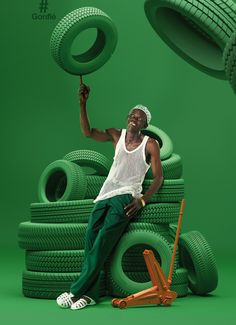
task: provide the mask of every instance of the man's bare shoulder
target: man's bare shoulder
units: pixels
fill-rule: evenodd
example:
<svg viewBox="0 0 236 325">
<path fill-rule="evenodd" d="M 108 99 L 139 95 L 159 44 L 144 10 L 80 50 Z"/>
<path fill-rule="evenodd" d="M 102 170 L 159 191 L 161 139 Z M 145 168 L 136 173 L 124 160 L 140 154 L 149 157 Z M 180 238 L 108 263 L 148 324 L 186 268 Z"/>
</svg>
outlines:
<svg viewBox="0 0 236 325">
<path fill-rule="evenodd" d="M 115 128 L 107 128 L 105 131 L 112 137 L 114 141 L 117 141 L 120 137 L 121 133 L 121 129 Z"/>
<path fill-rule="evenodd" d="M 148 152 L 152 152 L 155 151 L 159 152 L 160 151 L 160 147 L 159 143 L 156 139 L 149 137 L 148 141 L 147 142 L 147 146 Z"/>
</svg>

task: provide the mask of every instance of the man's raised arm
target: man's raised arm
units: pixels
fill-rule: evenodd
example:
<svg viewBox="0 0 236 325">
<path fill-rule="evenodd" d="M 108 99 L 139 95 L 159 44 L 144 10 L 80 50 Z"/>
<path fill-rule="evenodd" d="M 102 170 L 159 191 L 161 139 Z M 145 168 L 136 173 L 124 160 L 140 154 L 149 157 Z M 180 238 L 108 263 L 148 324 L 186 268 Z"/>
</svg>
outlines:
<svg viewBox="0 0 236 325">
<path fill-rule="evenodd" d="M 79 90 L 80 106 L 80 121 L 81 129 L 83 133 L 86 137 L 90 137 L 97 141 L 113 141 L 117 133 L 117 130 L 113 128 L 109 128 L 105 130 L 100 130 L 96 128 L 91 128 L 90 125 L 87 113 L 87 109 L 86 106 L 90 91 L 90 87 L 85 85 L 86 84 L 81 83 L 80 86 Z"/>
</svg>

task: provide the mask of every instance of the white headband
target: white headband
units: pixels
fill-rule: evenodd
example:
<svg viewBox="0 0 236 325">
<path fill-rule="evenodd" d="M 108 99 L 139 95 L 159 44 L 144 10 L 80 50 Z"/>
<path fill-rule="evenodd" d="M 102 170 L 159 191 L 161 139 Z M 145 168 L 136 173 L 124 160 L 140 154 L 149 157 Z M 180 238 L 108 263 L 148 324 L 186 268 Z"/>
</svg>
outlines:
<svg viewBox="0 0 236 325">
<path fill-rule="evenodd" d="M 129 113 L 130 114 L 134 109 L 138 109 L 143 111 L 146 115 L 147 119 L 147 124 L 149 124 L 151 119 L 151 114 L 147 107 L 144 106 L 140 104 L 138 105 L 137 105 L 130 110 Z"/>
</svg>

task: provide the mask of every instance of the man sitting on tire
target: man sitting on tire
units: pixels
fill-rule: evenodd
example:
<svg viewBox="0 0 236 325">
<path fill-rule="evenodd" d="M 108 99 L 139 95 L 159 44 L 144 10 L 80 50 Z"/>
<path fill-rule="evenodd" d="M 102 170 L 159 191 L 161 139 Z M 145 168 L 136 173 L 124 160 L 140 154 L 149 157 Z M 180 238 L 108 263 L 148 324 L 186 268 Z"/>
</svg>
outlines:
<svg viewBox="0 0 236 325">
<path fill-rule="evenodd" d="M 70 292 L 66 292 L 60 295 L 57 299 L 57 303 L 60 307 L 75 310 L 83 308 L 87 306 L 96 304 L 99 300 L 99 290 L 100 272 L 106 259 L 109 255 L 121 237 L 131 218 L 135 216 L 151 197 L 161 186 L 163 179 L 162 168 L 160 158 L 160 149 L 157 141 L 141 133 L 141 129 L 146 128 L 151 119 L 151 115 L 148 109 L 142 105 L 138 105 L 131 109 L 128 116 L 127 128 L 122 130 L 113 128 L 108 128 L 103 131 L 95 128 L 90 128 L 89 122 L 86 110 L 86 104 L 91 89 L 87 86 L 81 83 L 79 92 L 80 100 L 80 117 L 81 129 L 86 137 L 90 137 L 97 141 L 111 141 L 115 148 L 115 153 L 114 160 L 108 175 L 98 195 L 94 201 L 96 203 L 89 219 L 85 242 L 85 257 L 83 267 L 79 277 L 70 287 Z M 150 166 L 152 166 L 153 182 L 143 196 L 142 193 L 142 184 L 146 173 Z"/>
</svg>

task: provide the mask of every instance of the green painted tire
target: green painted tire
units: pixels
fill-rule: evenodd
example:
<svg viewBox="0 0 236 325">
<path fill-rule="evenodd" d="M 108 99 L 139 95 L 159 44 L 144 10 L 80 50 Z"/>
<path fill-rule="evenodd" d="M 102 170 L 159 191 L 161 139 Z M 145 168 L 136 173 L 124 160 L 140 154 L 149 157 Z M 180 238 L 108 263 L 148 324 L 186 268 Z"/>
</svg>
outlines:
<svg viewBox="0 0 236 325">
<path fill-rule="evenodd" d="M 155 139 L 159 143 L 160 149 L 160 156 L 161 160 L 164 160 L 168 158 L 172 155 L 173 151 L 173 144 L 170 138 L 164 131 L 157 127 L 153 125 L 149 124 L 147 128 L 140 131 L 143 133 L 143 134 Z"/>
<path fill-rule="evenodd" d="M 216 289 L 218 281 L 218 276 L 215 258 L 211 249 L 208 243 L 204 237 L 200 232 L 196 231 L 190 231 L 190 232 L 182 234 L 179 238 L 180 257 L 182 265 L 188 270 L 188 275 L 189 287 L 194 294 L 200 295 L 204 295 Z"/>
<path fill-rule="evenodd" d="M 173 153 L 169 158 L 163 161 L 161 161 L 162 166 L 163 174 L 164 179 L 178 179 L 182 177 L 183 170 L 183 166 L 181 157 L 177 154 Z M 145 179 L 153 179 L 152 171 L 151 167 L 150 167 L 145 176 Z"/>
<path fill-rule="evenodd" d="M 81 200 L 61 201 L 45 203 L 31 203 L 30 207 L 31 217 L 31 221 L 37 223 L 87 223 L 89 216 L 94 208 L 94 204 L 92 199 L 85 200 Z"/>
<path fill-rule="evenodd" d="M 174 282 L 173 280 L 172 283 L 170 287 L 170 290 L 175 291 L 177 294 L 177 298 L 187 296 L 188 292 L 188 291 L 187 270 L 179 267 L 173 275 Z M 107 289 L 109 294 L 115 297 L 125 297 L 130 294 L 127 292 L 125 293 L 116 287 L 107 279 Z M 135 278 L 140 281 L 141 277 L 141 281 L 145 279 L 142 275 L 138 276 L 138 272 L 137 271 L 135 276 L 133 271 L 133 275 L 129 274 L 129 276 L 133 277 L 137 277 Z M 148 277 L 148 275 L 145 276 Z"/>
<path fill-rule="evenodd" d="M 173 272 L 172 277 L 172 285 L 183 284 L 188 284 L 188 273 L 187 269 L 183 268 L 177 268 L 175 272 Z"/>
<path fill-rule="evenodd" d="M 178 221 L 179 214 L 180 208 L 180 204 L 178 203 L 149 203 L 143 208 L 138 213 L 132 220 L 133 221 L 137 223 L 141 222 L 144 223 L 152 223 L 157 224 L 161 223 L 165 224 L 174 223 Z"/>
<path fill-rule="evenodd" d="M 184 297 L 188 295 L 188 282 L 184 283 L 178 284 L 172 284 L 170 287 L 171 290 L 177 293 L 177 298 Z"/>
<path fill-rule="evenodd" d="M 150 280 L 150 276 L 148 272 L 147 267 L 145 269 L 141 270 L 138 269 L 138 265 L 136 265 L 136 270 L 132 269 L 128 270 L 129 269 L 125 270 L 126 273 L 129 278 L 136 282 L 146 282 Z M 182 268 L 177 268 L 172 277 L 172 285 L 181 284 L 185 283 L 188 284 L 188 273 L 186 269 Z"/>
<path fill-rule="evenodd" d="M 164 203 L 173 202 L 171 203 L 180 202 L 184 197 L 184 180 L 182 179 L 175 179 L 171 180 L 165 179 L 164 180 L 162 185 L 156 193 L 154 193 L 149 201 L 149 203 Z M 142 185 L 143 191 L 141 192 L 145 193 L 145 192 L 149 187 L 152 184 L 153 180 L 151 179 L 145 179 Z"/>
<path fill-rule="evenodd" d="M 226 75 L 228 79 L 235 94 L 236 94 L 236 32 L 234 32 L 231 36 L 224 50 L 223 57 L 224 64 Z"/>
<path fill-rule="evenodd" d="M 149 203 L 164 203 L 173 202 L 171 203 L 179 202 L 183 199 L 184 195 L 184 179 L 164 179 L 163 183 L 161 187 L 158 192 L 153 194 L 153 195 L 149 201 Z M 85 196 L 86 199 L 94 199 L 98 195 L 101 188 L 106 179 L 106 176 L 89 175 L 91 176 L 86 176 L 87 184 L 87 190 Z M 153 181 L 152 179 L 145 179 L 142 185 L 143 193 L 146 191 Z"/>
<path fill-rule="evenodd" d="M 54 59 L 59 66 L 66 71 L 74 75 L 84 75 L 92 72 L 98 69 L 106 63 L 113 53 L 116 47 L 117 41 L 117 31 L 115 26 L 109 16 L 99 9 L 92 7 L 82 7 L 69 13 L 62 19 L 58 23 L 52 33 L 50 43 L 51 53 Z M 90 28 L 97 28 L 97 37 L 94 43 L 89 50 L 81 54 L 75 55 L 71 55 L 71 47 L 75 38 L 83 31 Z"/>
<path fill-rule="evenodd" d="M 127 276 L 123 270 L 122 265 L 122 258 L 126 251 L 131 247 L 137 245 L 144 244 L 152 248 L 155 255 L 158 254 L 160 258 L 162 268 L 165 274 L 168 275 L 171 259 L 172 252 L 171 250 L 171 246 L 165 238 L 159 234 L 146 230 L 138 230 L 125 233 L 121 238 L 111 258 L 111 262 L 108 266 L 108 271 L 107 275 L 109 283 L 110 281 L 113 287 L 123 294 L 126 295 L 132 294 L 148 288 L 152 286 L 151 281 L 141 283 L 133 281 Z"/>
<path fill-rule="evenodd" d="M 40 202 L 50 202 L 71 200 L 78 199 L 83 199 L 85 195 L 87 188 L 87 184 L 85 175 L 81 167 L 74 163 L 64 160 L 57 160 L 48 165 L 44 170 L 40 177 L 38 187 L 38 197 Z"/>
<path fill-rule="evenodd" d="M 34 203 L 34 209 L 31 208 L 31 221 L 41 223 L 68 223 L 87 223 L 95 205 L 89 199 L 87 204 L 86 200 L 73 200 L 73 201 L 64 202 L 50 202 L 47 206 L 46 202 L 41 205 L 37 203 Z M 131 221 L 137 223 L 152 223 L 157 224 L 159 223 L 164 224 L 173 223 L 178 220 L 180 205 L 179 203 L 149 203 L 141 210 L 138 213 Z"/>
<path fill-rule="evenodd" d="M 106 179 L 106 176 L 92 175 L 86 175 L 87 183 L 88 184 L 87 189 L 85 196 L 85 197 L 89 199 L 93 199 L 97 197 Z"/>
<path fill-rule="evenodd" d="M 24 271 L 22 275 L 22 287 L 24 296 L 34 298 L 50 299 L 54 299 L 58 296 L 63 292 L 67 292 L 70 291 L 70 287 L 72 282 L 76 280 L 79 277 L 80 273 L 48 273 L 40 272 Z M 106 290 L 105 275 L 103 271 L 101 273 L 101 277 L 100 296 L 106 296 Z"/>
<path fill-rule="evenodd" d="M 80 272 L 82 268 L 84 257 L 84 250 L 61 250 L 57 251 L 25 251 L 25 263 L 27 271 L 46 272 L 64 273 L 75 272 Z"/>
<path fill-rule="evenodd" d="M 147 18 L 152 27 L 167 45 L 181 57 L 189 63 L 200 70 L 214 77 L 222 79 L 226 79 L 222 58 L 223 50 L 228 40 L 232 33 L 236 28 L 236 19 L 235 15 L 236 7 L 235 3 L 231 0 L 224 1 L 216 0 L 162 0 L 158 1 L 154 0 L 146 0 L 144 7 Z"/>
<path fill-rule="evenodd" d="M 67 160 L 73 162 L 77 164 L 81 167 L 86 167 L 95 170 L 96 174 L 100 175 L 101 176 L 107 176 L 110 170 L 111 164 L 112 164 L 110 160 L 107 157 L 100 153 L 92 150 L 76 150 L 66 154 L 62 159 Z"/>
<path fill-rule="evenodd" d="M 54 224 L 23 222 L 19 224 L 18 233 L 18 241 L 19 247 L 28 250 L 73 250 L 84 249 L 85 239 L 87 224 Z"/>
</svg>

